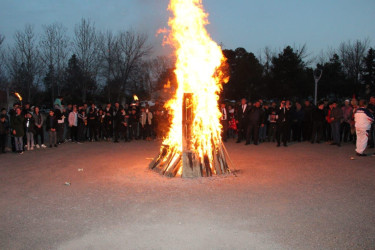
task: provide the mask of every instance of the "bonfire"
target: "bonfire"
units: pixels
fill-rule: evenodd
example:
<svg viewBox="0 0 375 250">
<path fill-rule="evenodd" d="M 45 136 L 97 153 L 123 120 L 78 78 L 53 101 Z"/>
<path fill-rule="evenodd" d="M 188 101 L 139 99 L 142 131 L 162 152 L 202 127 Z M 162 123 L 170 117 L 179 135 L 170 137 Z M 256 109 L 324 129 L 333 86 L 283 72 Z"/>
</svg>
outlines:
<svg viewBox="0 0 375 250">
<path fill-rule="evenodd" d="M 197 177 L 221 174 L 230 173 L 229 158 L 221 138 L 222 127 L 220 123 L 221 113 L 218 106 L 219 94 L 222 89 L 222 84 L 228 81 L 228 77 L 224 73 L 223 68 L 226 62 L 220 46 L 212 40 L 205 27 L 208 23 L 208 16 L 204 11 L 201 0 L 171 0 L 168 8 L 173 14 L 168 23 L 169 27 L 167 41 L 175 50 L 176 60 L 175 69 L 178 85 L 175 95 L 165 106 L 173 117 L 169 131 L 163 142 L 158 156 L 151 162 L 149 167 L 167 176 Z"/>
</svg>

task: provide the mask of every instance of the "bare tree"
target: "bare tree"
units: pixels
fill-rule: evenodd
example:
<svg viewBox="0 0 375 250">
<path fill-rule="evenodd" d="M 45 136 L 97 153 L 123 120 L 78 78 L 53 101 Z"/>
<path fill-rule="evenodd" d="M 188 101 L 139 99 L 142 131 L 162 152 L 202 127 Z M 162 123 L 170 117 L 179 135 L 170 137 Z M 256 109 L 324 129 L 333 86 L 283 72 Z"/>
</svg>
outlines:
<svg viewBox="0 0 375 250">
<path fill-rule="evenodd" d="M 90 79 L 95 80 L 97 76 L 99 65 L 98 40 L 98 35 L 94 23 L 87 19 L 81 19 L 81 22 L 76 26 L 74 31 L 75 35 L 73 41 L 73 48 L 74 52 L 77 56 L 80 65 L 85 77 L 82 83 L 81 87 L 83 95 L 82 98 L 85 103 L 87 98 L 87 94 L 89 90 L 88 87 Z"/>
<path fill-rule="evenodd" d="M 147 43 L 147 36 L 144 34 L 135 33 L 132 29 L 131 31 L 121 32 L 118 34 L 117 39 L 118 46 L 119 49 L 115 57 L 115 78 L 120 80 L 120 84 L 118 94 L 118 98 L 119 100 L 124 98 L 127 87 L 128 82 L 131 78 L 132 74 L 135 74 L 139 65 L 142 64 L 145 57 L 149 55 L 151 51 L 151 47 Z"/>
<path fill-rule="evenodd" d="M 5 39 L 5 36 L 1 34 L 0 35 L 0 85 L 4 80 L 4 69 L 5 61 L 5 57 L 3 49 L 3 43 Z"/>
<path fill-rule="evenodd" d="M 118 48 L 118 42 L 116 38 L 111 31 L 109 31 L 100 34 L 98 38 L 99 50 L 99 57 L 100 57 L 99 61 L 101 62 L 100 69 L 100 74 L 104 77 L 106 81 L 105 85 L 106 89 L 106 93 L 108 102 L 111 102 L 112 96 L 111 94 L 113 90 L 111 84 L 114 79 L 115 59 L 115 54 L 119 53 Z"/>
<path fill-rule="evenodd" d="M 270 73 L 271 70 L 272 60 L 273 57 L 276 56 L 276 52 L 272 50 L 271 49 L 270 47 L 266 46 L 263 51 L 264 55 L 264 70 L 266 75 Z"/>
<path fill-rule="evenodd" d="M 18 77 L 22 77 L 22 82 L 17 82 L 20 84 L 19 88 L 23 89 L 26 94 L 26 100 L 31 101 L 32 96 L 32 92 L 37 89 L 38 85 L 37 77 L 39 77 L 40 73 L 41 66 L 40 62 L 39 51 L 36 38 L 33 27 L 30 25 L 26 25 L 23 31 L 16 31 L 14 38 L 15 42 L 14 48 L 12 49 L 11 56 L 11 64 L 13 73 L 18 73 Z M 21 86 L 24 84 L 25 86 Z"/>
<path fill-rule="evenodd" d="M 45 72 L 52 67 L 56 73 L 54 79 L 56 80 L 52 81 L 51 92 L 51 97 L 53 101 L 55 98 L 55 94 L 60 95 L 61 86 L 63 79 L 63 71 L 65 67 L 67 62 L 69 43 L 69 39 L 66 34 L 67 30 L 62 24 L 58 23 L 54 23 L 50 25 L 43 26 L 44 32 L 41 38 L 40 44 L 41 56 L 42 61 L 44 65 Z"/>
<path fill-rule="evenodd" d="M 174 67 L 174 65 L 172 59 L 168 57 L 164 56 L 158 56 L 154 58 L 147 62 L 148 68 L 148 72 L 149 76 L 148 79 L 148 83 L 147 90 L 148 88 L 151 94 L 155 89 L 158 82 L 162 76 L 164 74 L 170 69 Z"/>
<path fill-rule="evenodd" d="M 357 39 L 353 44 L 351 41 L 341 43 L 339 47 L 339 53 L 344 69 L 347 74 L 349 78 L 353 79 L 357 89 L 360 79 L 363 66 L 363 60 L 369 47 L 369 39 L 366 39 L 362 41 Z"/>
</svg>

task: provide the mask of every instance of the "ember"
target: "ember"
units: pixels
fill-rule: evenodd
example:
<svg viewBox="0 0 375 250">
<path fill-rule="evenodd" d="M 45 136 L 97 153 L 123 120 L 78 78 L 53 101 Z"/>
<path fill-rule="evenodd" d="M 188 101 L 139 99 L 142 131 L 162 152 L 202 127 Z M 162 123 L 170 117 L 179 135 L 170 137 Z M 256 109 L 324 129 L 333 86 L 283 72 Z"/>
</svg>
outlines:
<svg viewBox="0 0 375 250">
<path fill-rule="evenodd" d="M 228 78 L 221 69 L 225 62 L 221 49 L 210 37 L 205 28 L 208 23 L 207 17 L 200 0 L 171 0 L 169 8 L 175 15 L 169 20 L 170 32 L 167 40 L 176 50 L 176 66 L 175 73 L 177 77 L 178 87 L 175 95 L 166 105 L 173 116 L 172 124 L 168 134 L 164 141 L 159 154 L 150 165 L 150 168 L 158 171 L 162 174 L 169 176 L 195 177 L 206 176 L 211 176 L 215 174 L 224 174 L 230 172 L 228 162 L 229 158 L 221 139 L 221 125 L 219 121 L 221 114 L 218 105 L 219 93 L 222 88 L 222 83 L 227 82 Z"/>
</svg>

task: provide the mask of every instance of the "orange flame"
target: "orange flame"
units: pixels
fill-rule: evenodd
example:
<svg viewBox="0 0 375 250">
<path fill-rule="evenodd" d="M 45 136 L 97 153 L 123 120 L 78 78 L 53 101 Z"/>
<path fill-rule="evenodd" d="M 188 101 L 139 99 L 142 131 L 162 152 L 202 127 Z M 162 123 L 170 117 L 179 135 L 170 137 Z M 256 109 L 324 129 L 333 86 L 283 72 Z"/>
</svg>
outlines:
<svg viewBox="0 0 375 250">
<path fill-rule="evenodd" d="M 15 94 L 19 100 L 20 101 L 22 101 L 22 96 L 17 92 L 15 92 Z"/>
<path fill-rule="evenodd" d="M 211 39 L 205 27 L 208 23 L 207 16 L 209 15 L 204 12 L 201 0 L 171 0 L 169 7 L 174 16 L 169 19 L 170 31 L 168 41 L 176 50 L 176 65 L 175 73 L 177 77 L 178 87 L 175 95 L 166 105 L 173 117 L 171 128 L 163 144 L 169 145 L 170 150 L 177 150 L 182 153 L 182 113 L 183 97 L 184 93 L 193 93 L 194 119 L 192 127 L 192 143 L 194 151 L 202 161 L 204 156 L 208 157 L 212 164 L 213 159 L 212 154 L 218 147 L 221 142 L 221 126 L 220 121 L 221 113 L 218 106 L 219 93 L 222 89 L 222 83 L 224 78 L 224 74 L 220 67 L 226 63 L 220 47 Z M 216 173 L 215 168 L 211 167 L 213 173 Z M 182 169 L 178 171 L 181 173 Z"/>
<path fill-rule="evenodd" d="M 133 95 L 133 97 L 134 101 L 138 101 L 140 99 L 135 95 Z"/>
</svg>

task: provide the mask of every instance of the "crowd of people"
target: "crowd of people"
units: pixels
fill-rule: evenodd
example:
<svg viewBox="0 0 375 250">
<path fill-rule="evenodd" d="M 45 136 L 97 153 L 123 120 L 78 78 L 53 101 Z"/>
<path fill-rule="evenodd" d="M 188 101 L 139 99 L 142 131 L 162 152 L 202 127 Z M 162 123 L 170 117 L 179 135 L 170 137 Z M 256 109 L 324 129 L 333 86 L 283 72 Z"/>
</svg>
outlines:
<svg viewBox="0 0 375 250">
<path fill-rule="evenodd" d="M 342 143 L 351 142 L 356 144 L 356 154 L 359 156 L 365 156 L 364 151 L 368 145 L 370 148 L 374 148 L 374 125 L 375 97 L 371 97 L 368 104 L 365 100 L 356 101 L 356 99 L 346 100 L 342 103 L 335 101 L 321 101 L 315 106 L 308 99 L 303 102 L 297 101 L 293 103 L 287 99 L 277 103 L 273 101 L 267 102 L 260 100 L 253 102 L 249 102 L 244 98 L 239 105 L 227 105 L 223 102 L 220 107 L 222 113 L 221 122 L 223 129 L 222 137 L 225 142 L 228 138 L 236 138 L 238 144 L 245 139 L 245 145 L 249 145 L 252 141 L 255 146 L 262 142 L 276 142 L 276 146 L 280 147 L 282 142 L 284 147 L 287 147 L 289 142 L 299 142 L 306 141 L 313 143 L 329 142 L 332 145 L 340 147 Z"/>
<path fill-rule="evenodd" d="M 100 108 L 95 103 L 78 105 L 68 104 L 63 106 L 63 98 L 59 96 L 54 103 L 53 108 L 46 113 L 42 113 L 39 107 L 26 103 L 23 107 L 17 102 L 9 112 L 3 107 L 0 118 L 0 152 L 5 153 L 8 146 L 15 152 L 21 154 L 25 151 L 49 147 L 56 147 L 60 144 L 67 142 L 80 143 L 98 141 L 110 141 L 116 143 L 122 141 L 129 142 L 133 140 L 145 140 L 149 141 L 163 138 L 167 133 L 169 126 L 169 116 L 163 105 L 156 102 L 154 106 L 144 105 L 136 102 L 122 106 L 119 102 L 109 103 Z M 315 106 L 309 100 L 292 102 L 284 99 L 280 102 L 258 100 L 252 103 L 243 98 L 239 103 L 224 102 L 219 105 L 222 115 L 220 119 L 223 128 L 222 140 L 234 139 L 238 144 L 245 140 L 245 145 L 267 142 L 275 142 L 278 148 L 282 145 L 287 147 L 289 142 L 297 142 L 308 141 L 312 143 L 319 143 L 326 142 L 340 147 L 342 143 L 355 143 L 357 156 L 365 156 L 364 151 L 367 147 L 374 148 L 374 123 L 375 97 L 371 97 L 368 104 L 365 100 L 346 100 L 342 103 L 335 101 L 322 101 Z M 48 142 L 44 139 L 46 134 L 48 138 Z"/>
<path fill-rule="evenodd" d="M 14 104 L 12 109 L 8 112 L 3 108 L 1 112 L 1 119 L 0 128 L 1 140 L 0 144 L 2 153 L 6 152 L 10 134 L 10 146 L 13 152 L 21 154 L 25 151 L 49 147 L 52 148 L 66 142 L 73 142 L 78 143 L 98 141 L 112 141 L 115 143 L 122 141 L 128 142 L 135 140 L 143 139 L 149 141 L 158 138 L 162 138 L 166 132 L 168 125 L 168 117 L 157 101 L 151 108 L 147 105 L 141 106 L 139 102 L 135 102 L 130 105 L 121 106 L 119 102 L 115 102 L 113 107 L 111 102 L 102 107 L 98 107 L 93 102 L 90 106 L 86 103 L 79 105 L 68 104 L 67 106 L 62 105 L 63 98 L 59 96 L 54 103 L 53 108 L 46 113 L 41 113 L 39 106 L 32 106 L 27 102 L 23 107 L 18 103 Z M 44 140 L 47 136 L 48 141 Z"/>
</svg>

